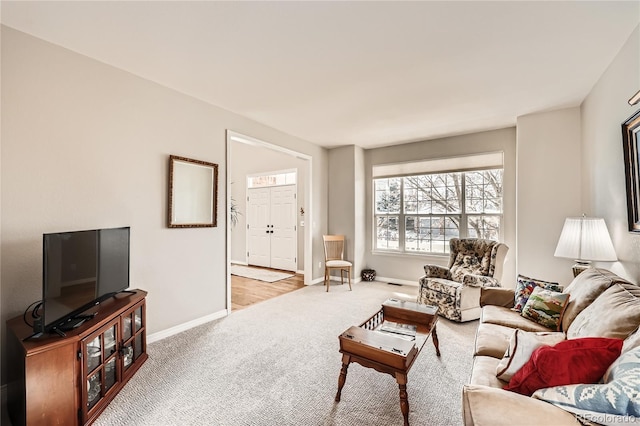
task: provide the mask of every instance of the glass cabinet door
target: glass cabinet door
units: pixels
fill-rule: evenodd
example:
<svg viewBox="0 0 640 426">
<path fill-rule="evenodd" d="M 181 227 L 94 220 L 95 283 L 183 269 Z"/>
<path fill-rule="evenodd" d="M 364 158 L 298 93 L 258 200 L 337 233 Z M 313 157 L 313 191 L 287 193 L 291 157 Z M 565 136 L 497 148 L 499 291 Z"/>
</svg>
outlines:
<svg viewBox="0 0 640 426">
<path fill-rule="evenodd" d="M 99 400 L 101 381 L 101 376 L 98 368 L 102 362 L 102 335 L 97 335 L 86 347 L 86 351 L 83 358 L 85 360 L 86 368 L 89 376 L 86 380 L 86 389 L 87 411 L 91 409 Z"/>
<path fill-rule="evenodd" d="M 122 334 L 123 338 L 122 355 L 123 371 L 125 375 L 132 365 L 140 358 L 143 353 L 146 353 L 145 324 L 145 319 L 144 304 L 140 304 L 122 315 Z"/>
<path fill-rule="evenodd" d="M 118 320 L 115 320 L 110 323 L 85 339 L 83 340 L 82 347 L 83 372 L 84 378 L 82 385 L 82 396 L 83 406 L 82 410 L 86 419 L 88 414 L 104 397 L 109 391 L 118 381 L 118 373 L 116 367 L 118 354 L 117 345 L 119 332 L 118 327 Z"/>
</svg>

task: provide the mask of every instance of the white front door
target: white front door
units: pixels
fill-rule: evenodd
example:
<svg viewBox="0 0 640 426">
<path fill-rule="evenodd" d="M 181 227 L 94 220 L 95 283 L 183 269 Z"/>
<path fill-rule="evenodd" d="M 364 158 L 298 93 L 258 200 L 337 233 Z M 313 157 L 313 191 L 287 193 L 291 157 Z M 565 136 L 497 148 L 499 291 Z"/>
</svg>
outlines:
<svg viewBox="0 0 640 426">
<path fill-rule="evenodd" d="M 248 261 L 249 265 L 263 266 L 292 271 L 297 271 L 297 229 L 296 225 L 297 217 L 296 185 L 285 185 L 266 188 L 248 188 Z"/>
<path fill-rule="evenodd" d="M 296 187 L 292 185 L 271 188 L 271 267 L 278 269 L 297 271 L 297 247 L 296 216 L 297 212 L 296 193 Z"/>
<path fill-rule="evenodd" d="M 248 263 L 252 265 L 270 267 L 271 260 L 270 243 L 270 188 L 257 188 L 255 189 L 249 189 L 248 194 L 247 220 L 248 228 Z"/>
</svg>

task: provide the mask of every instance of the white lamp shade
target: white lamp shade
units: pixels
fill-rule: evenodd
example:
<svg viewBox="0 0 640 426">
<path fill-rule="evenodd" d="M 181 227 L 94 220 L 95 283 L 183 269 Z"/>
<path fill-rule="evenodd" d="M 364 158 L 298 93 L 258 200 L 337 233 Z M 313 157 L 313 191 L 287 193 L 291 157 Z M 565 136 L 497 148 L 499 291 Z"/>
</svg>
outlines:
<svg viewBox="0 0 640 426">
<path fill-rule="evenodd" d="M 603 218 L 576 217 L 566 218 L 554 255 L 554 256 L 578 260 L 597 261 L 616 261 L 617 258 L 614 247 Z"/>
</svg>

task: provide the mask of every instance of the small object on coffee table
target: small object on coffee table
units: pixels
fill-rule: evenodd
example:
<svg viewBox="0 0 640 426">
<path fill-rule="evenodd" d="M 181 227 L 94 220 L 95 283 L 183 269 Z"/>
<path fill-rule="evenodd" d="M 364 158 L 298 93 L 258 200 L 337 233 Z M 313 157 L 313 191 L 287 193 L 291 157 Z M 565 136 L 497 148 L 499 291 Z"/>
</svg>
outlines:
<svg viewBox="0 0 640 426">
<path fill-rule="evenodd" d="M 428 339 L 431 335 L 436 352 L 436 356 L 440 356 L 439 345 L 436 330 L 438 307 L 394 299 L 387 299 L 380 310 L 359 326 L 352 326 L 339 336 L 340 351 L 343 355 L 341 371 L 338 380 L 338 389 L 335 399 L 336 403 L 340 401 L 342 390 L 346 381 L 348 367 L 351 362 L 356 362 L 365 367 L 372 368 L 380 372 L 389 374 L 395 378 L 399 387 L 400 406 L 404 419 L 404 425 L 409 426 L 408 416 L 409 412 L 408 396 L 406 386 L 408 372 Z M 414 329 L 414 335 L 407 335 L 395 334 L 381 330 L 385 326 L 396 329 L 400 329 L 408 333 Z"/>
<path fill-rule="evenodd" d="M 416 335 L 416 327 L 415 325 L 399 323 L 385 320 L 376 330 L 376 331 L 402 337 L 405 338 L 409 338 L 410 340 L 414 340 Z"/>
</svg>

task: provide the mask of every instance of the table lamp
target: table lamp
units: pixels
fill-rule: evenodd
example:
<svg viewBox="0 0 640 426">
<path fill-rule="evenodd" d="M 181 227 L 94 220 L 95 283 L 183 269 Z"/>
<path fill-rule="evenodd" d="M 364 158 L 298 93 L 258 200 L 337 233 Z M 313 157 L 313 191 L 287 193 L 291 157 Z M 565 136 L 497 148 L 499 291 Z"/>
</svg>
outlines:
<svg viewBox="0 0 640 426">
<path fill-rule="evenodd" d="M 572 266 L 574 278 L 585 269 L 591 266 L 591 261 L 606 261 L 610 262 L 617 261 L 615 250 L 604 220 L 603 218 L 597 218 L 587 217 L 583 215 L 582 217 L 570 217 L 566 219 L 554 254 L 555 257 L 570 258 L 577 262 Z"/>
</svg>

